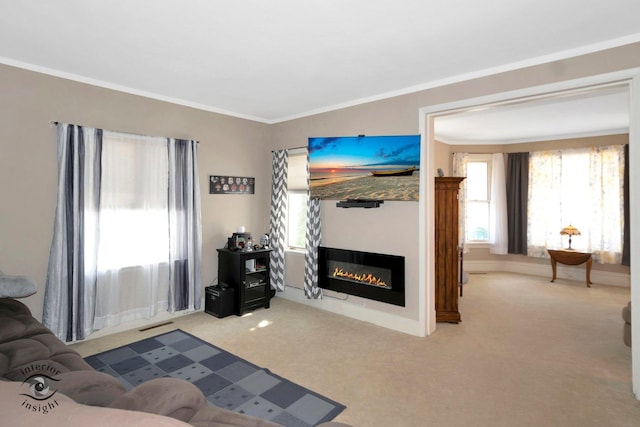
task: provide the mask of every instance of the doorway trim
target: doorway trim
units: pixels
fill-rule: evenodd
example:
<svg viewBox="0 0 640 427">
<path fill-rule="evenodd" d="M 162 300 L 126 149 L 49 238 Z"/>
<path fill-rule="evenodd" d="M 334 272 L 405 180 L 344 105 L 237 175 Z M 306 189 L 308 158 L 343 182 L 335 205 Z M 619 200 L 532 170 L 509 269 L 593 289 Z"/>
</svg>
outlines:
<svg viewBox="0 0 640 427">
<path fill-rule="evenodd" d="M 420 263 L 419 274 L 421 286 L 419 286 L 419 321 L 420 335 L 425 336 L 432 335 L 436 331 L 435 310 L 435 252 L 433 232 L 435 226 L 434 211 L 434 192 L 433 179 L 436 175 L 435 165 L 434 122 L 436 117 L 477 108 L 485 108 L 498 105 L 521 102 L 612 85 L 627 85 L 630 99 L 629 112 L 629 164 L 633 166 L 629 169 L 630 183 L 630 218 L 638 217 L 640 213 L 640 170 L 634 166 L 640 164 L 640 68 L 626 70 L 583 78 L 562 81 L 546 85 L 532 87 L 430 106 L 419 108 L 419 126 L 422 144 L 421 151 L 421 168 L 425 172 L 420 174 L 421 201 L 419 209 L 420 257 L 424 262 Z M 631 256 L 630 275 L 630 283 L 632 318 L 640 319 L 640 230 L 633 226 L 630 237 Z M 640 324 L 632 329 L 632 342 L 637 343 L 632 348 L 632 383 L 634 396 L 640 401 Z"/>
</svg>

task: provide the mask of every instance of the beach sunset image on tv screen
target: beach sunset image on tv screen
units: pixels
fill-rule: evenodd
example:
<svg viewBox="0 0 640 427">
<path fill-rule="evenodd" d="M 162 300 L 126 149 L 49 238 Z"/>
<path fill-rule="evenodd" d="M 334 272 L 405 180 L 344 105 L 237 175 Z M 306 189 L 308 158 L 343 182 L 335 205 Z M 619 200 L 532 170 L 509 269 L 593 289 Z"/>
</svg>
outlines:
<svg viewBox="0 0 640 427">
<path fill-rule="evenodd" d="M 348 199 L 367 199 L 391 201 L 417 201 L 419 196 L 420 135 L 403 135 L 397 136 L 317 137 L 309 139 L 308 150 L 309 154 L 310 190 L 312 198 L 341 200 Z"/>
</svg>

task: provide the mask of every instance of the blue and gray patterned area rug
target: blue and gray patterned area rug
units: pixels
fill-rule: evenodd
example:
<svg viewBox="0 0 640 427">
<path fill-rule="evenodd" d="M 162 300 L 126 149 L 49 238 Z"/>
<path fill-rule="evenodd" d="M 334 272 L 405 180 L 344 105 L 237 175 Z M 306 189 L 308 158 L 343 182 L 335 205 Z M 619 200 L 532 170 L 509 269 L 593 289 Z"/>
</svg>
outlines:
<svg viewBox="0 0 640 427">
<path fill-rule="evenodd" d="M 286 426 L 297 427 L 315 426 L 320 423 L 330 421 L 344 410 L 345 406 L 283 378 L 181 330 L 163 334 L 85 358 L 88 363 L 98 371 L 112 375 L 130 389 L 148 380 L 163 377 L 181 378 L 191 382 L 203 392 L 210 404 L 241 413 L 272 421 Z"/>
</svg>

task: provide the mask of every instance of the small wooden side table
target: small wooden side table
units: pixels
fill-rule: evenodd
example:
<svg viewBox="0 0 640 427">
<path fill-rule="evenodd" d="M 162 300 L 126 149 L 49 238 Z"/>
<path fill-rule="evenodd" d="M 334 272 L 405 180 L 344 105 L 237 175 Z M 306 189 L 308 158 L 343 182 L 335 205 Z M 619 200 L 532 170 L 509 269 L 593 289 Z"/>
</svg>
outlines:
<svg viewBox="0 0 640 427">
<path fill-rule="evenodd" d="M 556 281 L 557 263 L 568 265 L 579 265 L 586 262 L 586 284 L 589 288 L 592 283 L 590 277 L 592 263 L 592 254 L 587 252 L 581 252 L 573 250 L 554 250 L 548 249 L 553 275 L 551 281 L 552 282 Z"/>
</svg>

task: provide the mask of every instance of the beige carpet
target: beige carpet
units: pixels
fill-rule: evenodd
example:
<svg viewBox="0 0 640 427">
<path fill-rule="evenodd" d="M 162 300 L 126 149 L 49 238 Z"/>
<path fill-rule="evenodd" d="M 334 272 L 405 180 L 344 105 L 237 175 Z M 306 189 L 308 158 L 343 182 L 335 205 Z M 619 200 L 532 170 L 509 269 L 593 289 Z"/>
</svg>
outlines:
<svg viewBox="0 0 640 427">
<path fill-rule="evenodd" d="M 640 426 L 640 402 L 634 399 L 631 389 L 631 350 L 623 344 L 621 310 L 629 299 L 629 289 L 596 285 L 589 289 L 581 282 L 559 280 L 553 285 L 546 278 L 500 273 L 469 276 L 460 305 L 463 322 L 459 324 L 439 324 L 435 334 L 427 338 L 418 338 L 276 298 L 268 310 L 258 310 L 247 316 L 218 319 L 203 313 L 182 317 L 172 324 L 144 332 L 130 331 L 77 344 L 73 347 L 85 356 L 177 328 L 182 329 L 346 405 L 347 409 L 335 420 L 359 426 Z"/>
</svg>

